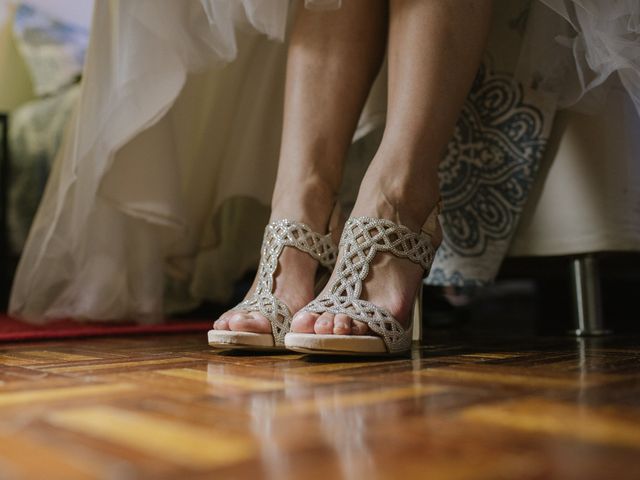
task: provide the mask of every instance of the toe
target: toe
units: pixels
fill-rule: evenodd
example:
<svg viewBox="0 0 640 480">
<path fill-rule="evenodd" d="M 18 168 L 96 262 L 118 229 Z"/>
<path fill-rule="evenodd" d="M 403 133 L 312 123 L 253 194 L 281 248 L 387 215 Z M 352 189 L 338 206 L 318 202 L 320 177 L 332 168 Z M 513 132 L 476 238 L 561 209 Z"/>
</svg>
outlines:
<svg viewBox="0 0 640 480">
<path fill-rule="evenodd" d="M 335 316 L 334 321 L 333 333 L 339 335 L 350 335 L 352 332 L 352 319 L 348 316 L 343 314 L 339 314 Z"/>
<path fill-rule="evenodd" d="M 319 315 L 311 312 L 303 311 L 304 312 L 299 312 L 293 317 L 291 327 L 291 331 L 295 333 L 314 333 L 314 326 L 317 319 Z"/>
<path fill-rule="evenodd" d="M 333 333 L 334 319 L 334 315 L 329 313 L 324 313 L 319 316 L 315 323 L 314 328 L 314 332 L 317 334 L 329 334 Z"/>
<path fill-rule="evenodd" d="M 215 321 L 213 325 L 213 329 L 216 330 L 229 330 L 229 324 L 228 319 L 229 315 L 225 314 Z"/>
<path fill-rule="evenodd" d="M 229 328 L 233 331 L 238 331 L 258 333 L 271 333 L 271 326 L 268 320 L 264 316 L 251 312 L 238 312 L 230 317 L 229 322 Z"/>
<path fill-rule="evenodd" d="M 369 334 L 371 333 L 369 328 L 367 324 L 363 322 L 354 320 L 353 322 L 352 329 L 352 334 L 357 335 L 364 335 Z"/>
</svg>

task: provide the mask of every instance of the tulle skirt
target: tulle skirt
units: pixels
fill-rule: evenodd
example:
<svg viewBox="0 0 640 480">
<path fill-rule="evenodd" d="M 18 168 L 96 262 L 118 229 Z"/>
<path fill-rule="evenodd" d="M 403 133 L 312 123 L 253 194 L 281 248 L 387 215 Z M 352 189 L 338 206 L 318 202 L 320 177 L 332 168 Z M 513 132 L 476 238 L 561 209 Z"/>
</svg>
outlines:
<svg viewBox="0 0 640 480">
<path fill-rule="evenodd" d="M 606 100 L 609 89 L 603 87 L 607 81 L 619 82 L 631 97 L 636 109 L 640 114 L 640 2 L 633 0 L 542 0 L 532 3 L 528 30 L 523 46 L 518 73 L 520 77 L 534 83 L 536 88 L 556 98 L 561 108 L 571 107 L 588 112 L 600 109 Z"/>
<path fill-rule="evenodd" d="M 259 239 L 269 216 L 269 203 L 275 176 L 281 126 L 287 25 L 291 16 L 289 0 L 246 0 L 238 1 L 113 0 L 96 2 L 91 42 L 86 63 L 81 96 L 50 177 L 44 197 L 32 227 L 16 274 L 9 311 L 35 321 L 63 317 L 157 321 L 167 312 L 191 309 L 203 300 L 228 301 L 234 284 L 257 263 Z M 594 109 L 606 96 L 606 80 L 616 76 L 640 109 L 640 57 L 638 40 L 640 5 L 637 1 L 549 0 L 533 3 L 504 1 L 505 12 L 518 2 L 524 13 L 531 6 L 526 27 L 517 25 L 511 29 L 525 38 L 515 53 L 501 44 L 515 77 L 551 118 L 557 105 Z M 356 179 L 375 150 L 385 118 L 385 76 L 383 71 L 373 88 L 361 118 L 350 155 L 343 201 L 348 205 L 357 189 Z M 445 266 L 449 257 L 461 254 L 452 243 L 439 258 L 443 266 L 434 269 L 434 281 L 450 282 L 458 268 Z M 304 8 L 339 8 L 339 0 L 307 0 Z M 500 259 L 491 257 L 491 266 L 477 262 L 486 278 L 496 273 Z M 533 137 L 544 140 L 549 127 L 540 127 Z"/>
</svg>

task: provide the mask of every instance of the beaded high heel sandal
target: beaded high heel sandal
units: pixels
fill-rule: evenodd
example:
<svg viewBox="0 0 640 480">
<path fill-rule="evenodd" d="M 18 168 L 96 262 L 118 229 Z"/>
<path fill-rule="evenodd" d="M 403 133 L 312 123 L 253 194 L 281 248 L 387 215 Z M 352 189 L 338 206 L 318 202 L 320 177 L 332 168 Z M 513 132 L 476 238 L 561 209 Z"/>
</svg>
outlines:
<svg viewBox="0 0 640 480">
<path fill-rule="evenodd" d="M 329 270 L 333 268 L 337 255 L 337 249 L 330 230 L 326 235 L 319 234 L 303 223 L 285 219 L 272 222 L 265 228 L 258 271 L 258 281 L 254 294 L 237 305 L 233 310 L 245 312 L 258 312 L 268 319 L 271 325 L 272 333 L 259 333 L 211 329 L 208 333 L 208 344 L 214 348 L 264 350 L 284 350 L 284 338 L 290 327 L 292 315 L 288 307 L 273 294 L 274 275 L 278 265 L 278 259 L 285 247 L 290 246 L 308 254 Z M 336 214 L 335 208 L 332 220 Z"/>
<path fill-rule="evenodd" d="M 364 281 L 369 272 L 371 262 L 378 252 L 388 252 L 400 258 L 406 258 L 423 267 L 426 277 L 431 267 L 436 251 L 432 241 L 437 228 L 437 218 L 441 209 L 440 200 L 418 234 L 389 220 L 366 217 L 351 217 L 346 224 L 339 244 L 341 256 L 336 268 L 338 273 L 327 294 L 312 301 L 302 310 L 320 314 L 327 312 L 347 315 L 352 319 L 366 323 L 374 335 L 351 335 L 292 333 L 286 335 L 285 344 L 288 349 L 304 353 L 335 355 L 397 355 L 410 351 L 412 339 L 421 341 L 421 284 L 417 291 L 412 318 L 405 329 L 386 309 L 360 298 Z"/>
</svg>

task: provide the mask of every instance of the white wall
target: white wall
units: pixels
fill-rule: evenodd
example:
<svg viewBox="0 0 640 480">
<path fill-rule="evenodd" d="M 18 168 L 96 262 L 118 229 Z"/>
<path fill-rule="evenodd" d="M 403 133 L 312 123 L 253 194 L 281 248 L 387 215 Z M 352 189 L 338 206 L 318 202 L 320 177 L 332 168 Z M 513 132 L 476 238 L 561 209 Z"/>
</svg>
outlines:
<svg viewBox="0 0 640 480">
<path fill-rule="evenodd" d="M 15 46 L 10 25 L 5 23 L 9 18 L 10 7 L 16 4 L 18 0 L 0 0 L 0 111 L 9 111 L 26 101 L 32 98 L 34 94 L 29 74 L 24 63 L 18 53 Z M 90 26 L 94 0 L 22 0 L 27 4 L 37 7 L 53 17 L 88 29 Z"/>
<path fill-rule="evenodd" d="M 36 7 L 41 10 L 46 12 L 52 17 L 87 28 L 90 26 L 94 0 L 22 0 L 22 3 Z"/>
<path fill-rule="evenodd" d="M 10 23 L 3 21 L 0 17 L 0 112 L 9 112 L 24 102 L 33 98 L 34 94 L 29 73 L 23 61 L 16 48 Z M 6 7 L 8 12 L 9 7 L 0 0 L 0 14 L 3 7 Z M 10 14 L 6 13 L 5 19 L 10 18 Z"/>
</svg>

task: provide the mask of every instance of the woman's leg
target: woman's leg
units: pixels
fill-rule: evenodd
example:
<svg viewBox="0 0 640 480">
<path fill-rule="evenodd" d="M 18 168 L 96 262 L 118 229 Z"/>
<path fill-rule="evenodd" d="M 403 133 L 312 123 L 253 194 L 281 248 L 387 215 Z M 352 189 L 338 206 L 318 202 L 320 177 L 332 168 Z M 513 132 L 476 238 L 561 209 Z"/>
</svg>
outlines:
<svg viewBox="0 0 640 480">
<path fill-rule="evenodd" d="M 383 0 L 348 0 L 340 10 L 318 12 L 299 7 L 290 41 L 287 67 L 283 130 L 278 172 L 272 202 L 271 220 L 287 218 L 303 222 L 318 232 L 325 232 L 341 180 L 343 163 L 366 98 L 384 57 L 387 29 L 387 2 Z M 288 306 L 291 312 L 296 312 L 313 298 L 314 280 L 317 264 L 309 255 L 292 248 L 285 248 L 279 260 L 279 268 L 276 273 L 274 294 Z M 257 312 L 228 311 L 215 323 L 214 328 L 267 333 L 272 330 L 269 321 Z"/>
<path fill-rule="evenodd" d="M 418 231 L 439 198 L 437 168 L 480 62 L 489 26 L 491 5 L 490 0 L 390 0 L 389 49 L 389 89 L 387 122 L 382 142 L 362 182 L 352 216 L 368 216 L 388 219 Z M 384 254 L 376 257 L 363 288 L 362 297 L 386 308 L 401 322 L 408 318 L 414 296 L 422 274 L 421 268 L 407 260 Z M 306 333 L 362 334 L 368 331 L 367 326 L 344 315 L 301 313 L 294 317 L 291 331 Z"/>
</svg>

